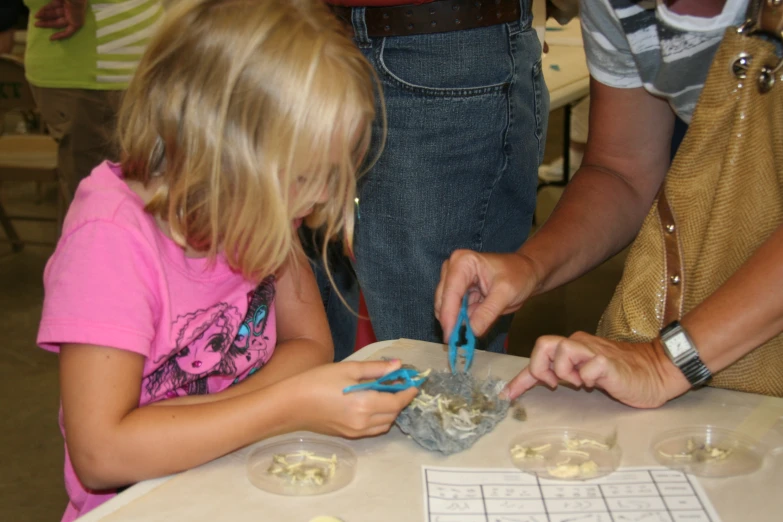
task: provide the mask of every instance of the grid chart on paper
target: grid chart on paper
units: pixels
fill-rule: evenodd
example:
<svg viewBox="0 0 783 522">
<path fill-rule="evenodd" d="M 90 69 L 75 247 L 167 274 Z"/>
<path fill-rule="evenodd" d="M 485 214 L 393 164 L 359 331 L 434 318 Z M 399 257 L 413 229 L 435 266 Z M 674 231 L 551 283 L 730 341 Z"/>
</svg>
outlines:
<svg viewBox="0 0 783 522">
<path fill-rule="evenodd" d="M 433 522 L 721 522 L 704 491 L 695 478 L 678 471 L 661 468 L 623 468 L 608 476 L 590 481 L 574 482 L 547 480 L 511 469 L 451 468 L 423 466 L 423 479 L 425 502 L 425 521 Z"/>
</svg>

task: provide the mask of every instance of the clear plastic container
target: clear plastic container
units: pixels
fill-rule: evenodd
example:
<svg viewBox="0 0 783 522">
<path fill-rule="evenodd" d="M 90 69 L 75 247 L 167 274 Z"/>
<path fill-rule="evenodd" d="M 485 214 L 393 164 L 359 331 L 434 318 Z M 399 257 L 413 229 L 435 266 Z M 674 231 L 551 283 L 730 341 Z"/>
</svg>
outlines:
<svg viewBox="0 0 783 522">
<path fill-rule="evenodd" d="M 351 483 L 355 475 L 357 463 L 356 455 L 347 445 L 334 441 L 314 438 L 296 437 L 261 445 L 250 452 L 247 462 L 247 474 L 251 483 L 260 489 L 275 494 L 295 496 L 318 495 L 336 491 Z"/>
<path fill-rule="evenodd" d="M 572 428 L 553 428 L 533 431 L 512 438 L 509 448 L 511 462 L 521 470 L 548 479 L 582 481 L 604 476 L 616 470 L 620 465 L 622 453 L 616 441 L 616 433 L 607 436 L 584 430 Z"/>
<path fill-rule="evenodd" d="M 760 468 L 768 451 L 765 445 L 741 433 L 708 425 L 675 429 L 663 432 L 654 438 L 651 449 L 656 460 L 662 465 L 702 477 L 727 477 L 748 474 Z"/>
</svg>

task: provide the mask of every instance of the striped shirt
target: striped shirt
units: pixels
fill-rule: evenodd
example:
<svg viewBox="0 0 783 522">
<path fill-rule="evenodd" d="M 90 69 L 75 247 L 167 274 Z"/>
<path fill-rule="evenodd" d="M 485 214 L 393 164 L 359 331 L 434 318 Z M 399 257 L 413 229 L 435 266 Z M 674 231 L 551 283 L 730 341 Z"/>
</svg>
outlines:
<svg viewBox="0 0 783 522">
<path fill-rule="evenodd" d="M 28 28 L 28 41 L 25 57 L 26 74 L 30 83 L 39 87 L 105 90 L 125 89 L 163 12 L 162 0 L 99 0 L 95 3 L 89 2 L 85 22 L 82 28 L 70 38 L 53 42 L 48 39 L 54 30 L 35 28 L 32 15 Z M 48 0 L 25 0 L 34 14 Z"/>
<path fill-rule="evenodd" d="M 727 27 L 740 24 L 744 21 L 748 0 L 727 0 L 721 14 L 708 18 L 677 14 L 669 10 L 661 0 L 582 0 L 580 4 L 582 31 L 589 69 L 592 77 L 606 85 L 619 88 L 633 88 L 642 87 L 651 94 L 666 99 L 678 117 L 689 123 L 715 53 Z"/>
</svg>

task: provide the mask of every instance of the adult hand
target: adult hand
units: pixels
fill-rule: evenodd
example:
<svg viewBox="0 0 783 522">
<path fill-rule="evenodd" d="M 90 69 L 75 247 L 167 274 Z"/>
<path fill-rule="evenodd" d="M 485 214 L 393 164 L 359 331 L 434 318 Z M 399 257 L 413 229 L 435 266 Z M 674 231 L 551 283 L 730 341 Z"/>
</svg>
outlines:
<svg viewBox="0 0 783 522">
<path fill-rule="evenodd" d="M 49 36 L 52 41 L 65 39 L 70 37 L 81 29 L 85 20 L 87 8 L 87 0 L 51 0 L 35 14 L 36 21 L 35 26 L 40 28 L 59 29 L 61 30 Z"/>
<path fill-rule="evenodd" d="M 440 281 L 436 289 L 435 302 L 435 314 L 441 324 L 444 334 L 444 339 L 448 339 L 456 321 L 465 293 L 470 292 L 468 310 L 471 326 L 475 334 L 479 336 L 484 334 L 499 316 L 511 313 L 519 309 L 523 303 L 531 294 L 539 282 L 530 259 L 517 253 L 503 254 L 480 253 L 468 250 L 457 250 L 442 264 Z"/>
<path fill-rule="evenodd" d="M 347 386 L 357 384 L 363 381 L 376 379 L 401 367 L 400 361 L 373 361 L 371 362 L 343 362 L 318 367 L 298 375 L 286 381 L 293 388 L 290 392 L 299 398 L 300 410 L 292 412 L 293 415 L 301 415 L 304 429 L 326 434 L 354 438 L 379 435 L 388 431 L 403 408 L 411 402 L 419 391 L 415 387 L 395 393 L 371 391 L 361 391 L 344 394 L 342 390 Z"/>
<path fill-rule="evenodd" d="M 636 408 L 655 408 L 690 389 L 690 385 L 680 370 L 668 359 L 658 341 L 647 343 L 628 343 L 612 341 L 582 332 L 578 332 L 567 338 L 558 336 L 543 336 L 538 339 L 532 353 L 529 366 L 522 370 L 506 387 L 502 393 L 513 399 L 541 382 L 555 389 L 560 379 L 577 387 L 600 388 L 619 401 Z"/>
</svg>

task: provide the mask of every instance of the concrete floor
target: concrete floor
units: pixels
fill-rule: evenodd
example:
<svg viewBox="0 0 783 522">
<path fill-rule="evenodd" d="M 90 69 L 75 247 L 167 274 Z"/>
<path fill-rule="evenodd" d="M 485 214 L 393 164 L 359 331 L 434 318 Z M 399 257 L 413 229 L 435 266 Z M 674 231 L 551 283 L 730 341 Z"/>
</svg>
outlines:
<svg viewBox="0 0 783 522">
<path fill-rule="evenodd" d="M 42 292 L 41 276 L 52 247 L 28 246 L 20 253 L 11 253 L 8 243 L 0 243 L 0 331 L 6 332 L 0 351 L 0 416 L 3 420 L 3 428 L 0 432 L 0 521 L 58 521 L 67 502 L 62 480 L 63 447 L 57 424 L 58 392 L 57 357 L 35 347 L 35 337 L 41 310 Z M 618 256 L 582 278 L 562 288 L 530 300 L 516 316 L 510 334 L 510 352 L 521 355 L 528 354 L 539 335 L 555 333 L 566 335 L 578 330 L 594 331 L 602 309 L 606 306 L 622 270 L 622 256 Z M 0 186 L 0 196 L 9 212 L 54 216 L 54 190 L 46 191 L 41 199 L 33 185 Z M 53 223 L 18 223 L 20 236 L 28 240 L 51 240 L 55 236 Z M 546 162 L 559 156 L 562 115 L 556 111 L 551 117 Z M 543 223 L 562 191 L 559 187 L 540 190 L 537 223 Z"/>
<path fill-rule="evenodd" d="M 0 435 L 0 521 L 58 521 L 67 501 L 62 479 L 63 445 L 57 424 L 58 398 L 57 357 L 34 346 L 42 300 L 42 271 L 53 248 L 28 246 L 20 253 L 12 253 L 8 243 L 0 243 L 0 331 L 5 332 L 0 353 L 0 415 L 3 425 Z M 54 192 L 45 194 L 44 203 L 35 205 L 35 186 L 27 185 L 1 186 L 3 202 L 9 212 L 42 215 L 54 215 Z M 54 238 L 55 228 L 53 223 L 19 223 L 18 232 L 25 239 L 45 240 Z"/>
</svg>

